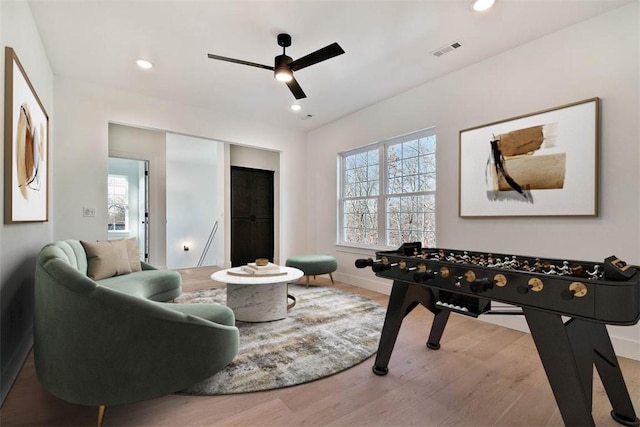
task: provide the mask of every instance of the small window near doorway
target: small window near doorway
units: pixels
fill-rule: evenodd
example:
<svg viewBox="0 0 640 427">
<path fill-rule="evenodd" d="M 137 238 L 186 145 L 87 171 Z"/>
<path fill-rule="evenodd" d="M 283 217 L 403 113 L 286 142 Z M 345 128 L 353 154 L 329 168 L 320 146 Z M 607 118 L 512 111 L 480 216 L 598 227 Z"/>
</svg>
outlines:
<svg viewBox="0 0 640 427">
<path fill-rule="evenodd" d="M 110 175 L 108 177 L 108 232 L 127 232 L 129 229 L 128 213 L 129 195 L 129 188 L 128 177 L 121 175 Z"/>
</svg>

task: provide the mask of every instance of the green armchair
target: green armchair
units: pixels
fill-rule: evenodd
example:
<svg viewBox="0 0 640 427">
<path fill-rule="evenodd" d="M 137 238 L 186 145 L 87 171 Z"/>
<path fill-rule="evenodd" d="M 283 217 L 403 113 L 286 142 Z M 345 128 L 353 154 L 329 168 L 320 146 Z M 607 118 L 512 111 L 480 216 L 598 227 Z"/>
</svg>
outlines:
<svg viewBox="0 0 640 427">
<path fill-rule="evenodd" d="M 45 246 L 37 256 L 35 286 L 34 353 L 37 376 L 45 389 L 63 400 L 82 405 L 109 406 L 151 399 L 181 390 L 211 376 L 225 367 L 237 355 L 239 338 L 232 311 L 225 306 L 214 304 L 176 304 L 153 301 L 140 295 L 158 293 L 150 288 L 161 282 L 165 288 L 168 282 L 175 283 L 176 275 L 179 295 L 180 280 L 177 272 L 155 270 L 156 274 L 144 270 L 119 276 L 117 281 L 106 279 L 102 283 L 88 277 L 82 247 L 77 241 L 62 241 Z M 129 288 L 123 286 L 129 276 L 131 282 Z"/>
</svg>

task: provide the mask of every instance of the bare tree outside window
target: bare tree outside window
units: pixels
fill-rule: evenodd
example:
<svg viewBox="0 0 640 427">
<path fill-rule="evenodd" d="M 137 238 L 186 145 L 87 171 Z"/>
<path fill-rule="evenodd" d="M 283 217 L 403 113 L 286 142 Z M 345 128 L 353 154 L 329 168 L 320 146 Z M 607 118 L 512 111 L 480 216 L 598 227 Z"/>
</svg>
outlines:
<svg viewBox="0 0 640 427">
<path fill-rule="evenodd" d="M 418 241 L 422 242 L 425 247 L 435 247 L 435 192 L 436 188 L 435 135 L 428 136 L 386 146 L 386 158 L 388 187 L 386 194 L 386 245 L 396 247 L 405 242 Z"/>
<path fill-rule="evenodd" d="M 436 143 L 435 128 L 423 131 L 367 147 L 353 152 L 343 153 L 340 157 L 342 166 L 340 207 L 341 211 L 340 219 L 341 223 L 340 243 L 370 246 L 400 246 L 403 242 L 420 241 L 425 246 L 435 247 L 436 241 L 435 199 L 436 185 Z"/>
<path fill-rule="evenodd" d="M 377 150 L 372 150 L 344 157 L 344 184 L 343 189 L 345 196 L 343 226 L 343 233 L 345 241 L 375 245 L 378 239 L 378 213 L 379 175 L 380 171 L 379 162 L 379 154 Z"/>
<path fill-rule="evenodd" d="M 108 187 L 107 191 L 108 201 L 108 231 L 128 231 L 128 205 L 129 201 L 128 186 L 128 180 L 126 176 L 116 175 L 108 175 Z"/>
</svg>

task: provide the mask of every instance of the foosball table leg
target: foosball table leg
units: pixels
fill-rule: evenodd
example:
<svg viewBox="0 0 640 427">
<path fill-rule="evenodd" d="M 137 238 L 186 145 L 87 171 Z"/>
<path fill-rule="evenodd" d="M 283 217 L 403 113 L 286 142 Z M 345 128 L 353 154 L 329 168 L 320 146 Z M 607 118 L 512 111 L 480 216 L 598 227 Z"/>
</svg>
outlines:
<svg viewBox="0 0 640 427">
<path fill-rule="evenodd" d="M 593 324 L 590 322 L 581 321 L 575 325 L 586 330 L 583 333 L 588 335 L 593 346 L 594 350 L 594 363 L 598 372 L 612 407 L 611 415 L 614 420 L 621 424 L 631 427 L 636 427 L 640 426 L 640 419 L 636 416 L 628 390 L 606 328 L 605 324 Z"/>
<path fill-rule="evenodd" d="M 443 309 L 436 313 L 432 325 L 430 334 L 428 339 L 426 345 L 429 349 L 436 350 L 440 349 L 440 341 L 442 336 L 450 314 L 452 312 L 449 310 Z"/>
<path fill-rule="evenodd" d="M 377 375 L 386 375 L 388 372 L 388 364 L 404 317 L 409 314 L 419 303 L 437 315 L 428 341 L 427 346 L 431 349 L 430 342 L 433 348 L 439 348 L 439 342 L 447 322 L 449 310 L 440 310 L 435 307 L 433 293 L 429 288 L 398 281 L 394 281 L 391 293 L 378 349 L 375 362 L 372 371 Z M 447 314 L 439 315 L 444 312 Z"/>
<path fill-rule="evenodd" d="M 594 420 L 592 416 L 593 368 L 595 364 L 613 409 L 610 414 L 616 421 L 626 426 L 635 427 L 639 426 L 640 422 L 635 413 L 607 331 L 605 324 L 574 319 L 564 323 L 560 315 L 527 308 L 522 308 L 564 422 L 568 426 L 594 426 Z"/>
</svg>

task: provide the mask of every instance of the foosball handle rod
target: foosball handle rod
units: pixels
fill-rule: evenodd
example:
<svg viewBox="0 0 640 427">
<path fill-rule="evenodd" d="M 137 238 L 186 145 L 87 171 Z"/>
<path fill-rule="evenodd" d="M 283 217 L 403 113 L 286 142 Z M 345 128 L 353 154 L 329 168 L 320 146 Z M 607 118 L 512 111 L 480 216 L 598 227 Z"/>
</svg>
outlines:
<svg viewBox="0 0 640 427">
<path fill-rule="evenodd" d="M 355 267 L 360 268 L 372 267 L 372 270 L 377 273 L 385 270 L 389 270 L 399 264 L 395 263 L 384 262 L 381 260 L 373 260 L 371 257 L 366 259 L 357 259 L 355 262 Z"/>
<path fill-rule="evenodd" d="M 360 269 L 368 267 L 371 267 L 374 263 L 375 262 L 372 258 L 369 258 L 365 259 L 356 259 L 355 263 L 355 267 Z"/>
</svg>

